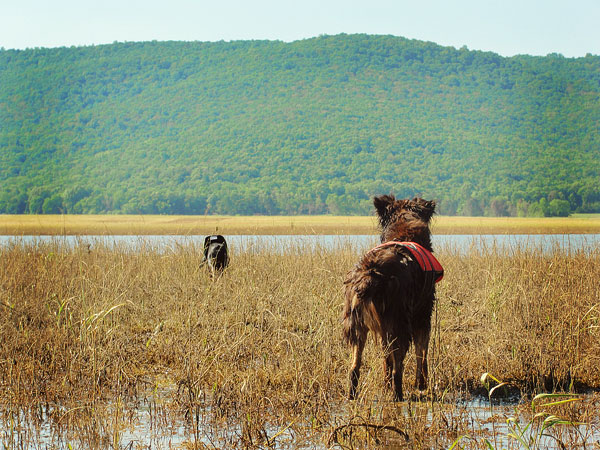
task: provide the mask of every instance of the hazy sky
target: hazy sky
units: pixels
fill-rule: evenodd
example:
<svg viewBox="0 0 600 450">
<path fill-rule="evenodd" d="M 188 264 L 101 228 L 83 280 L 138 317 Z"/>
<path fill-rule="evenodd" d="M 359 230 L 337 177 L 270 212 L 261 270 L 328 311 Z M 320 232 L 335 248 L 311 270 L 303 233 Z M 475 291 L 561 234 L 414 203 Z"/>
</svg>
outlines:
<svg viewBox="0 0 600 450">
<path fill-rule="evenodd" d="M 0 0 L 0 47 L 9 48 L 49 47 L 98 44 L 127 41 L 168 40 L 207 41 L 249 39 L 262 39 L 292 41 L 325 34 L 352 33 L 387 34 L 435 42 L 443 45 L 493 51 L 505 56 L 520 54 L 544 55 L 555 52 L 568 57 L 583 56 L 587 53 L 600 55 L 600 0 L 293 0 Z"/>
</svg>

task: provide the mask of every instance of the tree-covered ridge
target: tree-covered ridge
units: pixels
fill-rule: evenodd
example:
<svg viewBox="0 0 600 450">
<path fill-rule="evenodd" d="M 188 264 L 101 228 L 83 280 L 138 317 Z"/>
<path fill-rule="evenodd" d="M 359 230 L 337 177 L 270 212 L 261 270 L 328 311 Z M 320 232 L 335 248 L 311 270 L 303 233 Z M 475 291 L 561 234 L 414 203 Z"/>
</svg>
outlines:
<svg viewBox="0 0 600 450">
<path fill-rule="evenodd" d="M 424 195 L 438 200 L 442 214 L 495 215 L 554 215 L 600 211 L 600 56 L 571 59 L 558 55 L 503 57 L 492 53 L 442 47 L 435 44 L 389 36 L 338 35 L 287 43 L 268 41 L 119 43 L 101 46 L 0 51 L 0 213 L 212 213 L 231 214 L 370 213 L 370 196 L 388 191 L 400 196 Z"/>
</svg>

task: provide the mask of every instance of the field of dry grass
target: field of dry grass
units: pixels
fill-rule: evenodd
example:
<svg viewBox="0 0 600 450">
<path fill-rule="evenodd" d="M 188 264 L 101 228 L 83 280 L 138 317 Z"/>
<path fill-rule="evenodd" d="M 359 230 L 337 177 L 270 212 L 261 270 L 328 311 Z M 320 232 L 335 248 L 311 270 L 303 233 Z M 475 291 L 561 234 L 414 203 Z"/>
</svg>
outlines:
<svg viewBox="0 0 600 450">
<path fill-rule="evenodd" d="M 271 235 L 327 234 L 332 235 L 372 234 L 376 227 L 375 217 L 359 216 L 182 216 L 136 215 L 0 215 L 0 235 L 182 235 L 204 235 L 216 233 L 227 235 Z M 433 233 L 440 234 L 547 234 L 600 233 L 600 215 L 578 215 L 570 218 L 506 218 L 437 216 L 433 222 Z"/>
<path fill-rule="evenodd" d="M 600 250 L 540 253 L 515 249 L 506 254 L 496 249 L 471 250 L 465 255 L 446 248 L 436 252 L 447 273 L 440 285 L 430 350 L 430 389 L 423 397 L 412 389 L 414 358 L 407 359 L 405 391 L 412 400 L 395 406 L 382 382 L 380 350 L 369 340 L 358 401 L 345 400 L 349 353 L 341 343 L 340 328 L 343 277 L 360 253 L 349 246 L 332 249 L 255 249 L 233 253 L 231 265 L 223 276 L 213 281 L 201 264 L 201 251 L 191 243 L 161 252 L 149 246 L 138 249 L 97 247 L 15 243 L 0 249 L 0 435 L 5 448 L 35 437 L 37 427 L 49 422 L 54 433 L 75 448 L 151 448 L 122 440 L 143 405 L 155 428 L 183 422 L 187 438 L 178 448 L 374 448 L 383 443 L 402 448 L 449 448 L 458 437 L 465 448 L 486 448 L 484 439 L 490 439 L 489 424 L 474 422 L 467 409 L 458 406 L 457 400 L 485 391 L 479 378 L 485 371 L 510 384 L 493 395 L 558 391 L 588 392 L 600 386 Z M 552 431 L 569 448 L 598 445 L 600 430 L 597 395 L 585 400 L 552 407 L 547 411 L 584 423 L 572 434 L 567 427 Z"/>
</svg>

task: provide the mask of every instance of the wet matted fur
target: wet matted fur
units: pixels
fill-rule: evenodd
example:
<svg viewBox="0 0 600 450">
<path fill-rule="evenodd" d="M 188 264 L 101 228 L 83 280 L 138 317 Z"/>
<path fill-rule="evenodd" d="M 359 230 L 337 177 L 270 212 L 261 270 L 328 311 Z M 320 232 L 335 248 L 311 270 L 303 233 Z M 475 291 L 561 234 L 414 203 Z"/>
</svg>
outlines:
<svg viewBox="0 0 600 450">
<path fill-rule="evenodd" d="M 353 359 L 350 375 L 349 396 L 352 400 L 356 396 L 362 355 L 368 332 L 372 331 L 378 336 L 385 353 L 384 369 L 386 380 L 393 389 L 395 400 L 403 400 L 402 383 L 403 362 L 411 342 L 414 342 L 417 365 L 415 386 L 422 390 L 426 388 L 428 374 L 427 363 L 427 354 L 431 325 L 431 318 L 435 297 L 435 284 L 405 247 L 393 245 L 374 249 L 366 253 L 359 262 L 347 275 L 345 282 L 345 304 L 343 316 L 343 330 L 345 341 L 352 346 Z M 429 223 L 435 211 L 435 202 L 416 198 L 409 200 L 396 200 L 393 195 L 376 196 L 373 201 L 381 228 L 381 242 L 398 241 L 413 241 L 432 252 Z"/>
</svg>

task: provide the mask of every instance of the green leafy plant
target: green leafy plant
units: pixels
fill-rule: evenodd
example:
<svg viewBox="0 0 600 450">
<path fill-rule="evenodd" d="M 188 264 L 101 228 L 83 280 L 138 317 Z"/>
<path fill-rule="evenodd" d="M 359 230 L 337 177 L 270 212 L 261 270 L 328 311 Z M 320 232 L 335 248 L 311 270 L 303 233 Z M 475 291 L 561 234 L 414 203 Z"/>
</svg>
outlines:
<svg viewBox="0 0 600 450">
<path fill-rule="evenodd" d="M 508 441 L 511 448 L 518 448 L 524 450 L 542 449 L 548 447 L 544 439 L 558 439 L 550 433 L 552 429 L 560 425 L 576 427 L 583 424 L 560 418 L 553 414 L 546 411 L 540 411 L 540 409 L 567 404 L 581 400 L 581 395 L 566 393 L 543 393 L 535 396 L 531 402 L 531 418 L 523 423 L 520 419 L 521 414 L 515 409 L 515 414 L 506 419 L 507 431 L 506 436 L 497 436 L 497 429 L 494 421 L 493 431 L 494 435 L 493 442 L 486 438 L 483 441 L 486 447 L 491 450 L 498 448 L 498 441 Z M 488 392 L 488 396 L 490 407 L 490 416 L 492 415 L 493 409 L 492 395 L 498 389 L 509 384 L 501 381 L 491 374 L 486 372 L 481 377 L 481 382 Z M 449 449 L 461 448 L 460 443 L 465 440 L 476 440 L 468 435 L 462 435 L 453 442 Z M 563 448 L 564 444 L 559 441 Z"/>
</svg>

